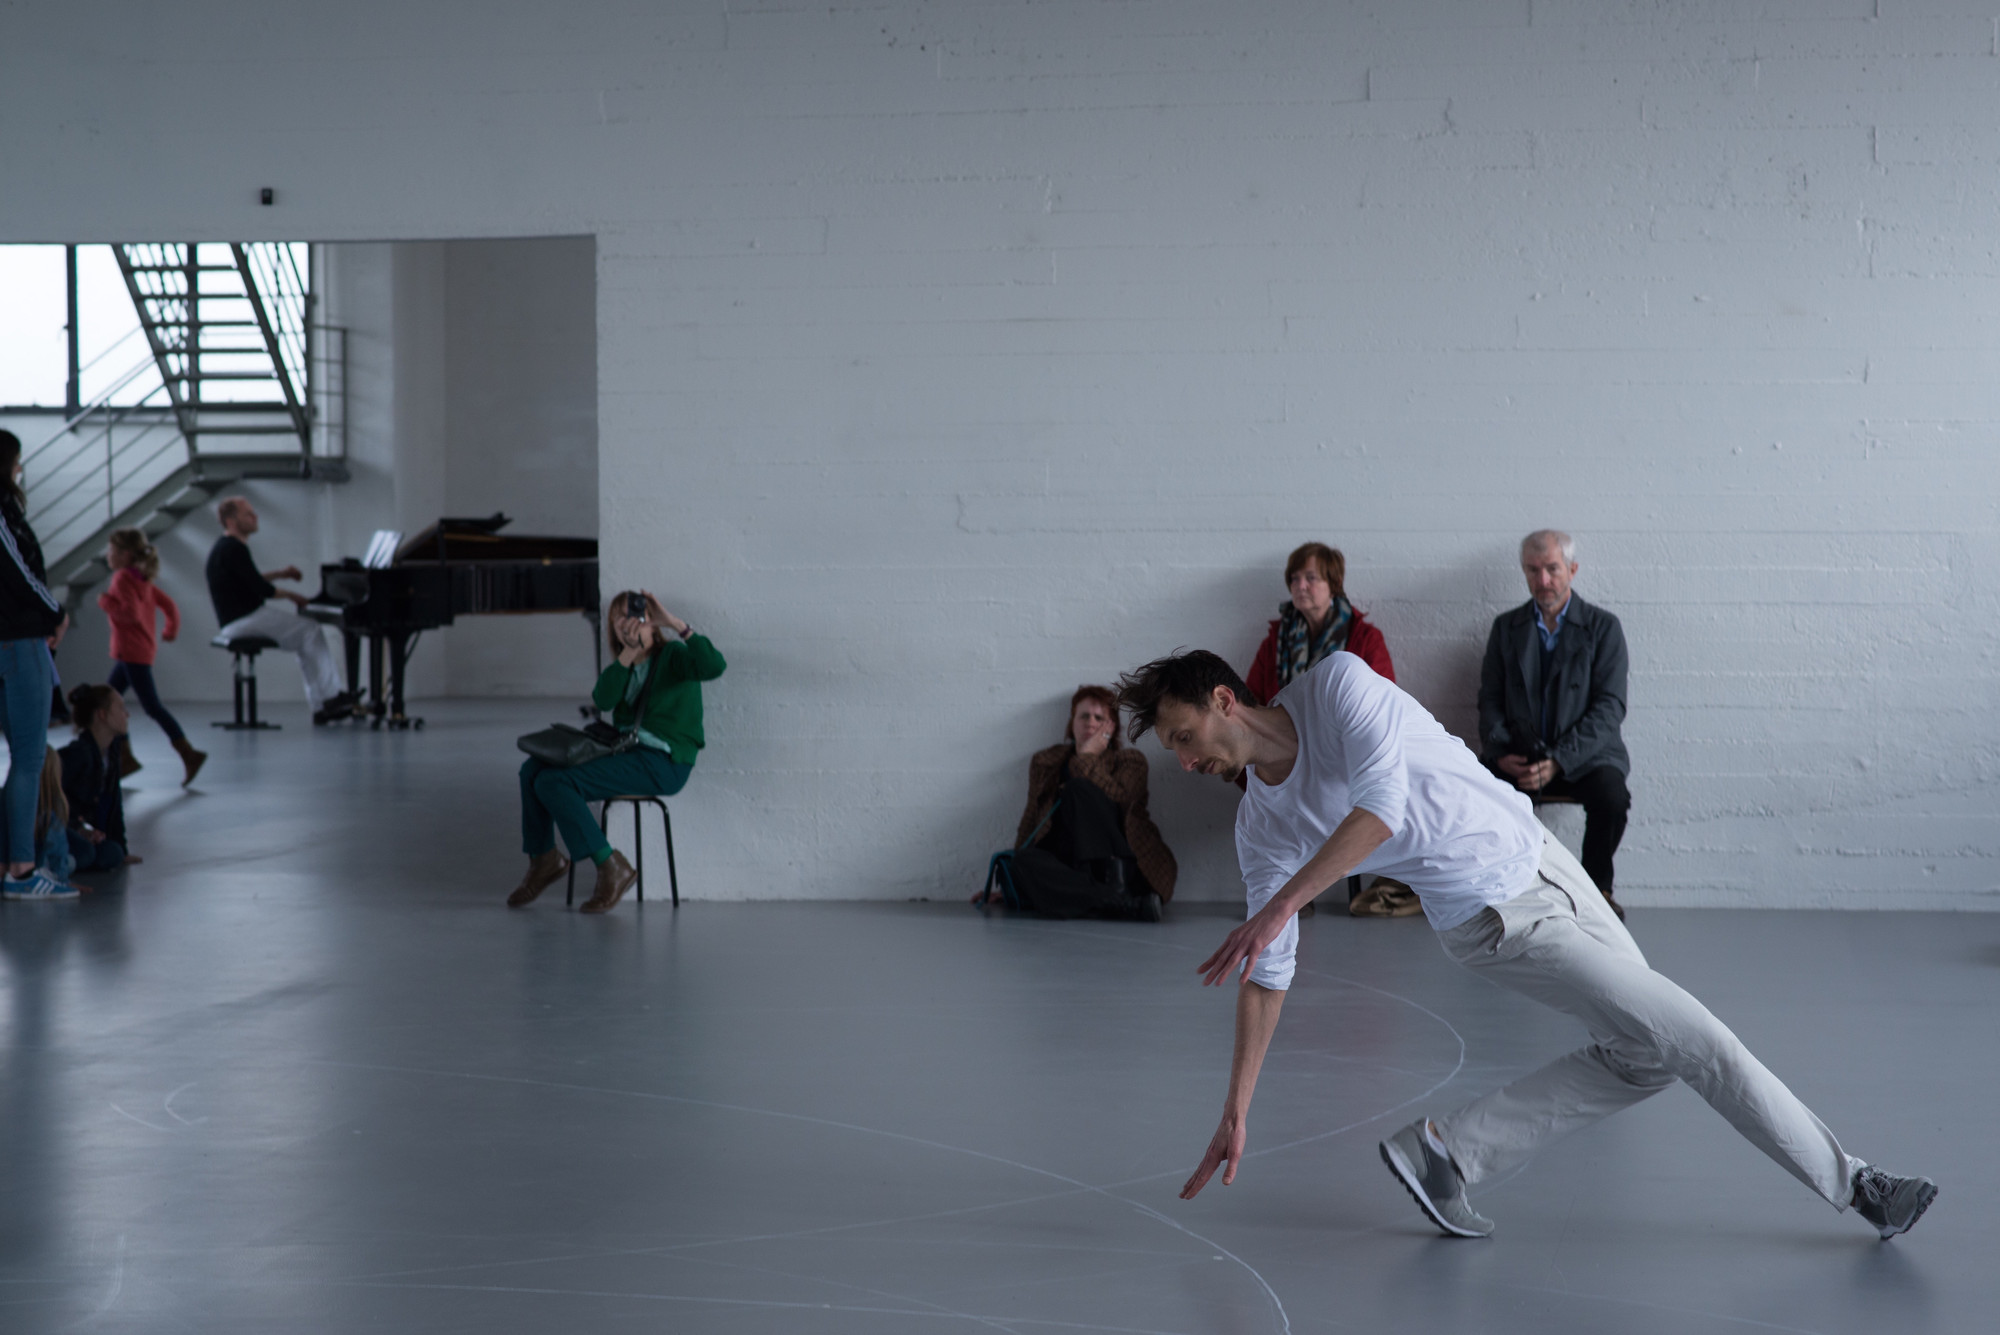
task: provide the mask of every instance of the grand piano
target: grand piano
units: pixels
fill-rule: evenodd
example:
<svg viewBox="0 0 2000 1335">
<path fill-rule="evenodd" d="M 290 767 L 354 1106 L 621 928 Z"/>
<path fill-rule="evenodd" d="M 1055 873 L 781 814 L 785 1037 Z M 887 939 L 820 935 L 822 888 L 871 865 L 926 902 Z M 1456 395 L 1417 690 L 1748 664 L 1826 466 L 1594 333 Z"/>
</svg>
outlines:
<svg viewBox="0 0 2000 1335">
<path fill-rule="evenodd" d="M 394 534 L 380 534 L 367 559 L 352 557 L 322 566 L 322 590 L 307 604 L 307 614 L 343 631 L 349 689 L 361 694 L 358 680 L 362 645 L 368 648 L 368 688 L 360 708 L 374 728 L 422 728 L 423 720 L 406 714 L 404 688 L 407 663 L 422 632 L 450 625 L 460 615 L 580 612 L 589 624 L 595 659 L 603 662 L 596 539 L 502 534 L 511 519 L 499 512 L 488 518 L 444 518 L 393 548 Z"/>
</svg>

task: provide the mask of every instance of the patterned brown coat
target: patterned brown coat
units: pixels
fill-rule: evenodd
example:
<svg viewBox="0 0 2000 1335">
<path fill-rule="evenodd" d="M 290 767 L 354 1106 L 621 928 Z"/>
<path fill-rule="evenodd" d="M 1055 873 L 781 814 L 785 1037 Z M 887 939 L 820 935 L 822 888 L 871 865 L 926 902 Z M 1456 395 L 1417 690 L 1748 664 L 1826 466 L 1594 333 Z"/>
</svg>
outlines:
<svg viewBox="0 0 2000 1335">
<path fill-rule="evenodd" d="M 1016 832 L 1015 846 L 1022 845 L 1046 816 L 1058 796 L 1066 760 L 1071 774 L 1095 784 L 1109 796 L 1122 814 L 1124 833 L 1143 877 L 1164 903 L 1172 898 L 1178 872 L 1177 863 L 1147 810 L 1149 770 L 1145 755 L 1125 745 L 1094 755 L 1081 755 L 1068 741 L 1037 752 L 1031 759 L 1028 800 Z"/>
</svg>

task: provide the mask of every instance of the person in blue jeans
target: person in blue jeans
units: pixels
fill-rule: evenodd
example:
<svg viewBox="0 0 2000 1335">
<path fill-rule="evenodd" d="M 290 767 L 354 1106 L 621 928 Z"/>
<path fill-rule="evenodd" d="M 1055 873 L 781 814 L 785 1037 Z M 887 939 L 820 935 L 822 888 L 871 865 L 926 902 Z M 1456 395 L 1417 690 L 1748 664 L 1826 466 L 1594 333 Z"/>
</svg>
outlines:
<svg viewBox="0 0 2000 1335">
<path fill-rule="evenodd" d="M 0 725 L 4 730 L 11 763 L 0 803 L 0 844 L 4 844 L 4 879 L 0 879 L 0 895 L 12 900 L 72 898 L 76 888 L 38 868 L 35 827 L 38 793 L 54 686 L 51 650 L 68 628 L 68 617 L 48 587 L 41 549 L 26 517 L 21 441 L 13 433 L 0 429 Z"/>
</svg>

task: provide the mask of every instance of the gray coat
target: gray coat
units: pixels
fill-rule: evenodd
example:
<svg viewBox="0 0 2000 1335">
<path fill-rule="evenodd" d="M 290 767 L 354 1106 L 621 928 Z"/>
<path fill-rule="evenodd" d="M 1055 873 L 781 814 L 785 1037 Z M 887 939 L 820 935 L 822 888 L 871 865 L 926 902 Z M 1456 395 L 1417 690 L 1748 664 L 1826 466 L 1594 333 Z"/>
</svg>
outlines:
<svg viewBox="0 0 2000 1335">
<path fill-rule="evenodd" d="M 1618 618 L 1572 594 L 1553 658 L 1555 739 L 1548 752 L 1563 777 L 1572 778 L 1607 764 L 1628 777 L 1631 763 L 1619 730 L 1626 711 L 1628 651 Z M 1484 656 L 1479 697 L 1481 757 L 1490 763 L 1505 754 L 1528 754 L 1537 742 L 1541 699 L 1540 640 L 1535 624 L 1538 613 L 1533 600 L 1494 619 Z"/>
</svg>

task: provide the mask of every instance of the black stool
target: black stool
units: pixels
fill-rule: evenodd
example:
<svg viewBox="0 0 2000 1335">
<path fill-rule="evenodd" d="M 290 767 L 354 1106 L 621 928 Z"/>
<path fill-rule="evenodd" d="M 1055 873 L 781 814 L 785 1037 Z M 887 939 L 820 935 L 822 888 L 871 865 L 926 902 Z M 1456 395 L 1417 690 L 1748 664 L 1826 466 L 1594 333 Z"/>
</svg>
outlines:
<svg viewBox="0 0 2000 1335">
<path fill-rule="evenodd" d="M 661 815 L 665 845 L 669 862 L 671 905 L 678 907 L 678 887 L 670 813 L 664 801 L 657 795 L 616 795 L 603 800 L 600 807 L 600 827 L 609 840 L 608 815 L 612 803 L 631 803 L 633 808 L 635 843 L 635 870 L 637 874 L 634 890 L 637 901 L 643 902 L 644 873 L 642 811 L 647 805 L 656 808 Z M 566 904 L 573 904 L 575 864 L 572 860 L 569 870 Z"/>
<path fill-rule="evenodd" d="M 258 635 L 240 635 L 230 639 L 218 633 L 211 641 L 212 645 L 229 651 L 232 655 L 234 721 L 217 721 L 212 725 L 230 730 L 261 729 L 276 730 L 281 726 L 258 719 L 255 658 L 262 651 L 279 647 L 275 639 Z"/>
</svg>

